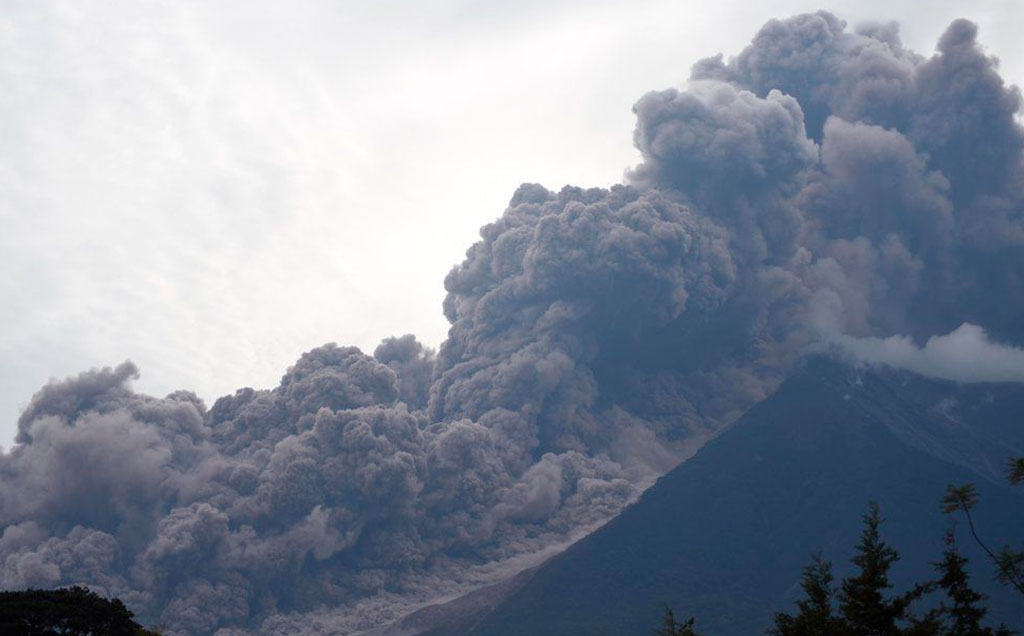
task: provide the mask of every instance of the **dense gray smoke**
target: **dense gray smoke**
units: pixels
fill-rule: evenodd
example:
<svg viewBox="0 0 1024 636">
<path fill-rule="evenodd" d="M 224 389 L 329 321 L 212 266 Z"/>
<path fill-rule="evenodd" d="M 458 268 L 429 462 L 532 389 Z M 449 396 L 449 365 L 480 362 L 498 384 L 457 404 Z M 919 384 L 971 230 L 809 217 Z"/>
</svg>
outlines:
<svg viewBox="0 0 1024 636">
<path fill-rule="evenodd" d="M 773 389 L 800 355 L 821 343 L 838 345 L 859 357 L 926 370 L 958 343 L 999 359 L 997 380 L 1024 377 L 1024 130 L 1014 121 L 1022 100 L 978 46 L 973 23 L 954 21 L 931 58 L 904 49 L 893 25 L 869 25 L 852 32 L 836 17 L 821 12 L 768 23 L 738 56 L 699 61 L 686 88 L 648 93 L 637 102 L 635 142 L 644 157 L 623 185 L 602 189 L 519 187 L 502 217 L 488 226 L 445 282 L 449 336 L 436 354 L 409 336 L 386 339 L 372 354 L 330 344 L 304 354 L 273 390 L 242 389 L 207 408 L 190 392 L 159 399 L 134 393 L 127 383 L 139 373 L 131 362 L 50 384 L 36 394 L 18 423 L 18 444 L 0 459 L 0 588 L 85 584 L 121 598 L 145 621 L 160 624 L 171 634 L 296 633 L 329 628 L 344 633 L 379 624 L 403 608 L 492 579 L 612 517 L 655 478 Z"/>
</svg>

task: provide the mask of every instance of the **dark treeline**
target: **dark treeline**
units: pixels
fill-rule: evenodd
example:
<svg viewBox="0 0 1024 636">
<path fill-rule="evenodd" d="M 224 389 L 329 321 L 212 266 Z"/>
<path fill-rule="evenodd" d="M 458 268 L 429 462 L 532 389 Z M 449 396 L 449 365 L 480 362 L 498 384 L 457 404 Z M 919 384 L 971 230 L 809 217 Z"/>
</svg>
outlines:
<svg viewBox="0 0 1024 636">
<path fill-rule="evenodd" d="M 946 534 L 946 549 L 935 565 L 937 577 L 895 594 L 889 579 L 889 569 L 899 558 L 899 553 L 882 539 L 880 529 L 882 519 L 879 507 L 873 502 L 864 518 L 864 527 L 853 561 L 857 572 L 835 586 L 830 563 L 817 553 L 802 574 L 803 598 L 797 601 L 795 613 L 778 612 L 768 633 L 772 636 L 862 636 L 1009 636 L 1015 633 L 1004 626 L 994 628 L 981 625 L 988 611 L 983 605 L 984 596 L 971 588 L 966 568 L 967 559 L 959 553 L 953 531 Z M 938 604 L 923 612 L 915 613 L 911 605 L 934 592 L 941 592 L 942 597 Z"/>
<path fill-rule="evenodd" d="M 0 592 L 0 634 L 7 636 L 159 636 L 159 632 L 147 630 L 133 620 L 133 613 L 118 599 L 106 599 L 87 589 L 77 586 L 68 588 L 49 590 L 32 589 Z"/>
<path fill-rule="evenodd" d="M 900 557 L 899 552 L 882 539 L 880 529 L 883 520 L 879 506 L 873 501 L 863 519 L 864 527 L 852 561 L 857 573 L 835 584 L 831 562 L 814 552 L 810 564 L 803 569 L 801 583 L 803 597 L 797 601 L 795 613 L 777 612 L 772 626 L 767 631 L 768 636 L 1011 636 L 1018 633 L 1002 625 L 995 627 L 983 625 L 986 615 L 985 596 L 972 588 L 966 568 L 967 560 L 958 549 L 954 529 L 947 531 L 942 558 L 934 563 L 937 578 L 919 583 L 902 593 L 893 593 L 888 571 Z M 1024 576 L 1021 572 L 1024 553 L 1007 546 L 995 552 L 982 540 L 971 513 L 979 500 L 974 484 L 950 485 L 941 504 L 947 514 L 962 513 L 971 535 L 993 562 L 998 580 L 1024 594 Z M 700 636 L 694 629 L 695 618 L 679 623 L 671 608 L 666 608 L 662 627 L 655 632 L 656 636 Z M 1015 486 L 1024 483 L 1024 458 L 1011 458 L 1006 479 Z M 912 605 L 935 593 L 942 593 L 941 599 L 924 611 L 915 613 Z"/>
<path fill-rule="evenodd" d="M 837 584 L 832 573 L 832 564 L 819 553 L 814 553 L 801 578 L 802 598 L 796 601 L 795 612 L 775 613 L 774 624 L 765 631 L 770 636 L 1011 636 L 1017 633 L 1003 625 L 996 627 L 982 625 L 988 610 L 983 605 L 985 597 L 971 587 L 966 567 L 967 559 L 959 552 L 953 531 L 946 533 L 944 553 L 935 564 L 936 578 L 912 586 L 908 591 L 894 592 L 889 577 L 890 568 L 900 557 L 898 551 L 883 540 L 880 530 L 883 520 L 879 506 L 872 502 L 863 518 L 864 528 L 851 561 L 856 567 L 855 572 Z M 692 617 L 682 623 L 676 620 L 673 610 L 667 607 L 663 620 L 663 626 L 655 632 L 656 636 L 699 636 Z M 923 611 L 914 612 L 915 603 L 940 593 L 942 598 Z"/>
</svg>

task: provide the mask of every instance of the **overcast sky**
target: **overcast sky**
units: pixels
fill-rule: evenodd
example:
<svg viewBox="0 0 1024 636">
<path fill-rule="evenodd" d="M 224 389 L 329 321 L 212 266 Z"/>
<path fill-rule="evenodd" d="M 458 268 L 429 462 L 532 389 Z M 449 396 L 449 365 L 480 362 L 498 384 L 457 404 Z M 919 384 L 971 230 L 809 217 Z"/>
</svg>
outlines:
<svg viewBox="0 0 1024 636">
<path fill-rule="evenodd" d="M 517 184 L 605 186 L 621 181 L 623 170 L 639 159 L 631 144 L 633 102 L 646 91 L 680 85 L 695 59 L 719 52 L 736 54 L 766 19 L 827 7 L 852 24 L 868 19 L 900 21 L 905 43 L 928 55 L 948 21 L 963 16 L 978 22 L 988 51 L 1001 58 L 1004 78 L 1021 85 L 1024 76 L 1024 4 L 1017 0 L 772 2 L 651 0 L 624 2 L 327 1 L 150 2 L 135 0 L 0 0 L 0 425 L 0 445 L 9 445 L 19 410 L 46 380 L 132 359 L 143 369 L 137 389 L 161 395 L 178 388 L 192 389 L 209 401 L 242 386 L 271 387 L 301 352 L 330 340 L 371 350 L 382 337 L 411 332 L 433 347 L 445 337 L 442 278 L 475 239 L 480 226 L 500 214 Z"/>
</svg>

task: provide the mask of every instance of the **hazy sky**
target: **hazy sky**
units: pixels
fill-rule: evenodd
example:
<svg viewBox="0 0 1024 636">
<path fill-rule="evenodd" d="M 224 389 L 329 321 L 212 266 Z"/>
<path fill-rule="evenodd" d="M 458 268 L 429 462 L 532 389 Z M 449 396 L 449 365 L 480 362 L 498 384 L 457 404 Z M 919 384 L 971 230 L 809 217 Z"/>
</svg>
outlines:
<svg viewBox="0 0 1024 636">
<path fill-rule="evenodd" d="M 519 182 L 610 186 L 639 158 L 631 143 L 633 102 L 645 91 L 679 85 L 700 56 L 737 53 L 765 20 L 825 7 L 853 24 L 868 19 L 900 21 L 905 43 L 928 55 L 948 21 L 963 16 L 980 23 L 980 39 L 1002 62 L 1003 76 L 1024 84 L 1024 3 L 1014 0 L 920 2 L 915 0 L 749 3 L 672 1 L 487 3 L 468 0 L 357 3 L 321 0 L 221 2 L 0 0 L 0 316 L 0 446 L 9 444 L 19 410 L 47 379 L 132 359 L 143 369 L 137 388 L 159 395 L 185 387 L 210 400 L 241 386 L 270 387 L 302 351 L 331 340 L 371 350 L 382 337 L 410 332 L 434 347 L 448 328 L 440 310 L 444 275 L 476 238 L 478 227 L 499 215 Z"/>
</svg>

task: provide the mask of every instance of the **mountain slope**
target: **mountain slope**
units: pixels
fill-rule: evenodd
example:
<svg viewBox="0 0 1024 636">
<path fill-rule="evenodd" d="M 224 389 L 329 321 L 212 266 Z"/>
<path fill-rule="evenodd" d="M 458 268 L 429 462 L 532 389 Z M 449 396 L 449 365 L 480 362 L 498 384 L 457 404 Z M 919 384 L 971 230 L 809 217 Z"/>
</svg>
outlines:
<svg viewBox="0 0 1024 636">
<path fill-rule="evenodd" d="M 661 480 L 623 514 L 541 568 L 532 580 L 469 632 L 472 636 L 650 634 L 667 602 L 682 616 L 695 615 L 701 632 L 710 636 L 761 634 L 776 610 L 789 609 L 798 592 L 800 570 L 814 550 L 834 561 L 839 577 L 850 570 L 847 562 L 861 528 L 860 519 L 871 499 L 879 502 L 886 519 L 883 536 L 904 555 L 892 572 L 897 587 L 930 576 L 948 522 L 937 506 L 948 482 L 976 481 L 983 500 L 977 511 L 979 525 L 996 545 L 1024 537 L 1024 496 L 999 482 L 999 465 L 1011 454 L 1024 452 L 1024 388 L 1019 385 L 958 385 L 900 373 L 859 371 L 824 359 L 814 359 L 793 375 L 774 395 L 751 410 L 730 429 Z M 972 561 L 975 585 L 992 594 L 994 615 L 1018 628 L 1024 626 L 1021 602 L 991 580 L 991 570 L 964 534 L 961 546 Z"/>
</svg>

